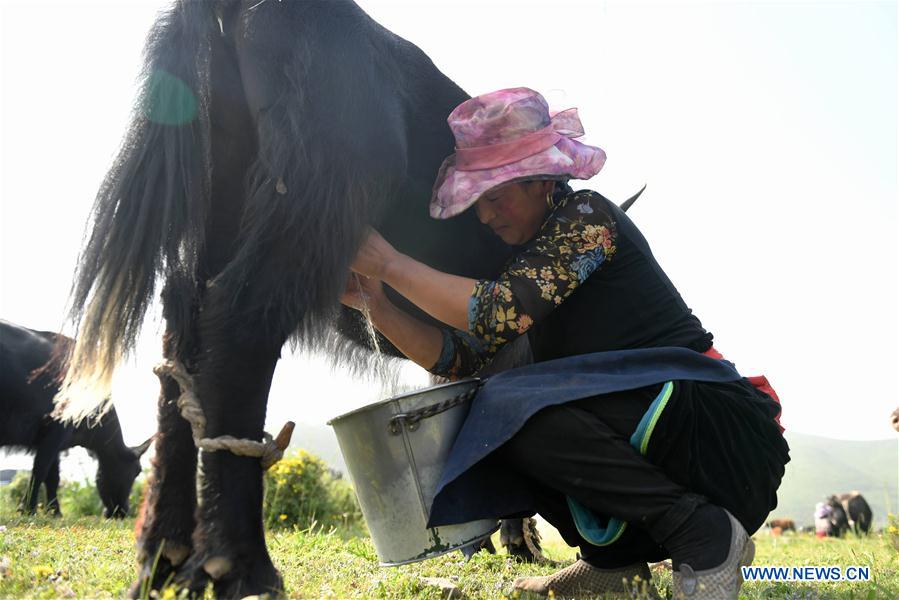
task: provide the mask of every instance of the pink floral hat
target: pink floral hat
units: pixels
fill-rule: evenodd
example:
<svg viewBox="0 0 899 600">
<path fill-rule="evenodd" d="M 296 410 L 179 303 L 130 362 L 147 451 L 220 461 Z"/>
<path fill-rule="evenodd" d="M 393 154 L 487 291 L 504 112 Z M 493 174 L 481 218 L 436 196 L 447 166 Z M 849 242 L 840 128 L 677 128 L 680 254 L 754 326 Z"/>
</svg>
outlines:
<svg viewBox="0 0 899 600">
<path fill-rule="evenodd" d="M 585 134 L 575 107 L 551 115 L 543 95 L 528 88 L 520 87 L 496 91 L 467 100 L 453 110 L 447 120 L 456 140 L 456 152 L 445 159 L 438 173 L 430 204 L 430 216 L 439 219 L 450 218 L 466 210 L 484 193 L 502 184 L 529 179 L 588 179 L 600 171 L 607 157 L 602 149 L 572 140 Z"/>
</svg>

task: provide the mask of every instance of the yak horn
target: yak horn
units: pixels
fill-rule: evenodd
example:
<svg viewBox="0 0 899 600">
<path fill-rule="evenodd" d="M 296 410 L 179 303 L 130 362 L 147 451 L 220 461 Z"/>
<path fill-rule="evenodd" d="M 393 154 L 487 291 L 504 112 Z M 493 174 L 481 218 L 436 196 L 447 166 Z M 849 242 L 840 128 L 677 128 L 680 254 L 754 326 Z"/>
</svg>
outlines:
<svg viewBox="0 0 899 600">
<path fill-rule="evenodd" d="M 138 458 L 144 454 L 148 449 L 155 438 L 157 434 L 155 434 L 138 446 L 130 448 L 132 451 Z"/>
<path fill-rule="evenodd" d="M 621 210 L 626 212 L 636 201 L 645 190 L 647 185 L 645 183 L 644 186 L 634 195 L 625 201 L 620 205 Z"/>
</svg>

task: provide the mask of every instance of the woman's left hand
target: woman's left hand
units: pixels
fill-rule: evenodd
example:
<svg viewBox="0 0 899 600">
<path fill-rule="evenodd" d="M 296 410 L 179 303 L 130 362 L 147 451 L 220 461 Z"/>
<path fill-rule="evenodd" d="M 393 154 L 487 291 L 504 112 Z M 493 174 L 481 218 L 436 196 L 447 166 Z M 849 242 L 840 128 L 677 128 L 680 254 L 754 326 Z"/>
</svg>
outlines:
<svg viewBox="0 0 899 600">
<path fill-rule="evenodd" d="M 441 272 L 415 260 L 398 251 L 375 230 L 370 229 L 350 267 L 352 271 L 375 280 L 382 281 L 417 306 L 438 320 L 457 329 L 467 330 L 469 325 L 468 320 L 468 305 L 476 280 Z"/>
<path fill-rule="evenodd" d="M 389 263 L 396 258 L 399 254 L 392 245 L 383 238 L 376 230 L 369 228 L 368 234 L 359 249 L 351 266 L 351 270 L 367 277 L 383 280 Z"/>
</svg>

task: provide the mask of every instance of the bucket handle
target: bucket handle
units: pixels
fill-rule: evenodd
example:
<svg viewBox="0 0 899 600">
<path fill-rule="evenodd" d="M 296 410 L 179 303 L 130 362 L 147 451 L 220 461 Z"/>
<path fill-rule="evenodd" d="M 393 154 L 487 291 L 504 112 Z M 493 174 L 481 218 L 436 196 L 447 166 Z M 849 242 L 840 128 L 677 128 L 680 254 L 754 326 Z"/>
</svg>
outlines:
<svg viewBox="0 0 899 600">
<path fill-rule="evenodd" d="M 404 424 L 409 431 L 415 431 L 418 427 L 421 420 L 425 419 L 448 410 L 472 399 L 483 384 L 485 380 L 480 380 L 475 387 L 456 396 L 435 404 L 413 411 L 395 414 L 389 421 L 388 426 L 388 430 L 391 435 L 397 435 L 401 433 Z"/>
</svg>

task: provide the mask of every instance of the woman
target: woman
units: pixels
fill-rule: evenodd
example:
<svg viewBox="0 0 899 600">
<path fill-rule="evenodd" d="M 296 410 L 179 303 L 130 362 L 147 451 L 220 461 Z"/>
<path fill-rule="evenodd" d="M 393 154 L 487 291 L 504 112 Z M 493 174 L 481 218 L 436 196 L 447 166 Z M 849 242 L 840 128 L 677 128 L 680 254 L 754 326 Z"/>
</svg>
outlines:
<svg viewBox="0 0 899 600">
<path fill-rule="evenodd" d="M 433 526 L 482 518 L 522 516 L 538 512 L 558 529 L 566 542 L 581 549 L 578 562 L 552 575 L 516 580 L 516 589 L 544 594 L 598 594 L 623 591 L 622 580 L 651 579 L 646 563 L 672 557 L 676 597 L 736 598 L 741 581 L 738 568 L 751 562 L 755 548 L 747 533 L 758 528 L 776 503 L 776 492 L 789 454 L 778 424 L 779 406 L 769 386 L 764 394 L 712 349 L 712 337 L 689 310 L 652 255 L 641 233 L 617 206 L 593 191 L 572 192 L 565 181 L 593 177 L 606 161 L 604 151 L 573 140 L 583 134 L 575 109 L 550 116 L 544 97 L 525 87 L 485 94 L 462 103 L 447 118 L 458 148 L 440 167 L 431 202 L 431 216 L 448 219 L 472 207 L 480 220 L 519 252 L 493 281 L 475 280 L 439 272 L 396 251 L 374 231 L 357 254 L 343 303 L 369 311 L 374 326 L 408 357 L 435 374 L 450 378 L 468 377 L 483 368 L 502 346 L 525 333 L 531 346 L 535 364 L 491 377 L 478 395 L 454 447 L 429 519 Z M 394 306 L 383 293 L 382 281 L 446 326 L 425 324 Z"/>
</svg>

